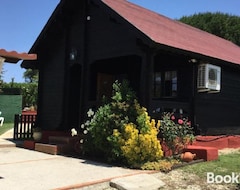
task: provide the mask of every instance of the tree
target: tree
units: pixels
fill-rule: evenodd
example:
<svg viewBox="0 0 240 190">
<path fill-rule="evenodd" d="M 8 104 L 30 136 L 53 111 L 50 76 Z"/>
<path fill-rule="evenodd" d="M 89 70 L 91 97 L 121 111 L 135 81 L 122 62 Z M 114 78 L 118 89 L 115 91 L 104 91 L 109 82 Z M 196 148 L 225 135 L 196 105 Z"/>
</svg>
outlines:
<svg viewBox="0 0 240 190">
<path fill-rule="evenodd" d="M 27 69 L 24 73 L 23 76 L 25 80 L 25 82 L 30 83 L 37 83 L 38 81 L 38 70 Z"/>
<path fill-rule="evenodd" d="M 214 13 L 206 12 L 208 13 L 203 13 L 195 14 L 191 16 L 184 16 L 178 20 L 182 22 L 200 29 L 208 32 L 225 39 L 231 41 L 236 44 L 240 46 L 240 17 L 232 15 L 221 13 L 220 12 Z"/>
<path fill-rule="evenodd" d="M 2 65 L 2 69 L 0 65 L 0 81 L 3 82 L 4 75 L 5 71 Z"/>
</svg>

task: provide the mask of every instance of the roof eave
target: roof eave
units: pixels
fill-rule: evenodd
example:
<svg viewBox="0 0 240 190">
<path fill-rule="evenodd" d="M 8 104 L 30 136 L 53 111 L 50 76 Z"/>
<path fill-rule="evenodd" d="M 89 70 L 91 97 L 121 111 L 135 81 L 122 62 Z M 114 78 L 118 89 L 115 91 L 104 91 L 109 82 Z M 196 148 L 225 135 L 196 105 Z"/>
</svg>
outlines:
<svg viewBox="0 0 240 190">
<path fill-rule="evenodd" d="M 12 63 L 16 63 L 21 60 L 36 60 L 37 58 L 37 54 L 20 53 L 19 53 L 15 51 L 8 51 L 4 49 L 0 49 L 0 57 L 3 57 L 5 60 L 5 62 Z"/>
</svg>

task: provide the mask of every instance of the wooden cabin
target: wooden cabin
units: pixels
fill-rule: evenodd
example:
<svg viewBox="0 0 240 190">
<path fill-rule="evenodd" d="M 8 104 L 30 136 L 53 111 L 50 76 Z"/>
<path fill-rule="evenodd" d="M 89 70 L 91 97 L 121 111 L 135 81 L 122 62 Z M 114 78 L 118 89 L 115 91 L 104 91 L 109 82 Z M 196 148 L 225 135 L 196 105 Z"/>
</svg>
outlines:
<svg viewBox="0 0 240 190">
<path fill-rule="evenodd" d="M 240 47 L 231 42 L 190 26 L 171 19 L 124 0 L 61 0 L 32 47 L 29 53 L 38 53 L 38 60 L 34 62 L 24 61 L 21 67 L 39 69 L 39 92 L 37 125 L 45 130 L 68 130 L 81 124 L 89 108 L 97 108 L 102 96 L 111 94 L 112 83 L 116 80 L 128 79 L 132 87 L 136 92 L 141 104 L 147 108 L 150 115 L 158 118 L 164 110 L 189 117 L 196 131 L 202 134 L 233 134 L 240 133 Z"/>
</svg>

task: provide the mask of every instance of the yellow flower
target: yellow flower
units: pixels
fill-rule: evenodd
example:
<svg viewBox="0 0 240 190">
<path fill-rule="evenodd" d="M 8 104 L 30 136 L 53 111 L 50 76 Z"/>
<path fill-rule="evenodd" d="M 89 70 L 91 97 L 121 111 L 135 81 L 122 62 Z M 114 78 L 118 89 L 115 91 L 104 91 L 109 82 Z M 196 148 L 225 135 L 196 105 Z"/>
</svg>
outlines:
<svg viewBox="0 0 240 190">
<path fill-rule="evenodd" d="M 120 135 L 119 131 L 117 130 L 119 129 L 113 129 L 113 135 L 117 137 Z"/>
</svg>

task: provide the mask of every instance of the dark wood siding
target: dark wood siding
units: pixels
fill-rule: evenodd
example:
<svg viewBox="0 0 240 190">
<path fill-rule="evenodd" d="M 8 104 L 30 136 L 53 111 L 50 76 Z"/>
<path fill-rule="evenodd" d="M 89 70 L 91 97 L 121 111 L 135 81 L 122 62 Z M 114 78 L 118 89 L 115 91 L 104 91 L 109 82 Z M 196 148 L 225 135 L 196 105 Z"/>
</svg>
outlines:
<svg viewBox="0 0 240 190">
<path fill-rule="evenodd" d="M 87 23 L 87 34 L 88 42 L 87 44 L 88 48 L 88 52 L 89 62 L 91 63 L 95 61 L 100 59 L 104 59 L 114 57 L 118 57 L 128 55 L 138 54 L 142 54 L 142 53 L 136 43 L 138 36 L 135 35 L 134 30 L 131 30 L 124 20 L 116 17 L 116 15 L 113 16 L 111 13 L 112 12 L 104 11 L 97 6 L 92 6 L 89 13 L 91 19 Z"/>
<path fill-rule="evenodd" d="M 239 69 L 235 68 L 227 67 L 222 67 L 221 76 L 221 89 L 220 93 L 208 94 L 210 93 L 197 93 L 196 100 L 196 120 L 203 134 L 226 134 L 239 133 L 240 131 L 240 80 Z"/>
<path fill-rule="evenodd" d="M 78 126 L 79 120 L 75 118 L 86 113 L 86 109 L 98 100 L 98 77 L 99 73 L 103 75 L 112 75 L 116 78 L 117 75 L 121 75 L 129 79 L 131 84 L 136 91 L 140 98 L 141 103 L 148 108 L 151 115 L 156 108 L 163 108 L 164 112 L 182 108 L 190 118 L 194 118 L 194 123 L 198 124 L 203 134 L 232 133 L 236 133 L 237 130 L 230 131 L 231 128 L 240 129 L 240 83 L 239 68 L 230 67 L 226 66 L 222 67 L 221 89 L 220 93 L 211 94 L 207 93 L 196 93 L 195 88 L 197 75 L 193 63 L 189 62 L 189 57 L 181 52 L 177 49 L 164 47 L 159 44 L 155 44 L 140 31 L 110 9 L 105 5 L 101 4 L 94 4 L 93 1 L 75 1 L 76 4 L 66 0 L 67 8 L 60 11 L 56 20 L 54 20 L 42 40 L 37 51 L 39 59 L 40 76 L 39 87 L 39 95 L 38 124 L 44 129 L 70 129 L 72 124 Z M 153 71 L 163 71 L 173 70 L 177 72 L 177 96 L 153 98 L 151 82 L 153 75 Z M 77 58 L 73 61 L 69 60 L 69 53 L 74 49 L 77 53 Z M 89 7 L 85 6 L 84 2 L 89 2 Z"/>
<path fill-rule="evenodd" d="M 65 47 L 64 43 L 65 41 L 63 36 L 62 40 L 56 41 L 54 48 L 51 49 L 51 53 L 45 54 L 41 56 L 45 56 L 40 59 L 40 65 L 39 88 L 39 113 L 38 124 L 44 129 L 50 130 L 55 129 L 59 127 L 62 121 L 63 103 L 64 93 L 64 78 L 65 66 L 64 62 L 65 58 Z"/>
</svg>

